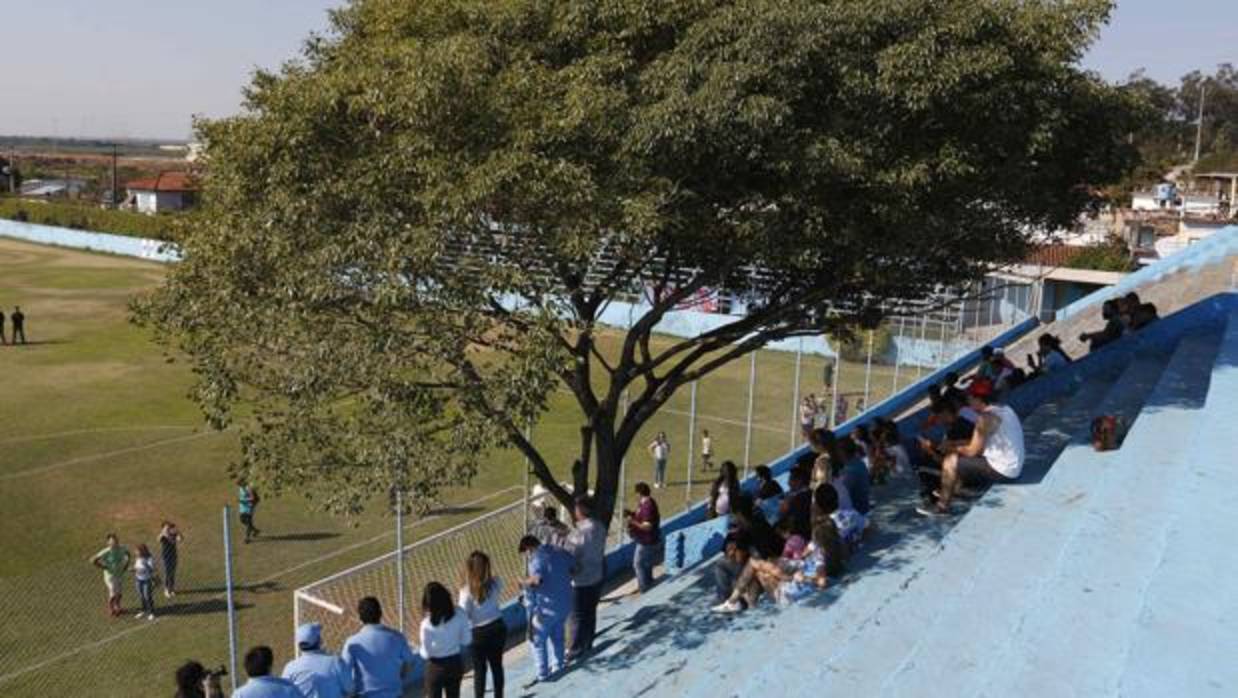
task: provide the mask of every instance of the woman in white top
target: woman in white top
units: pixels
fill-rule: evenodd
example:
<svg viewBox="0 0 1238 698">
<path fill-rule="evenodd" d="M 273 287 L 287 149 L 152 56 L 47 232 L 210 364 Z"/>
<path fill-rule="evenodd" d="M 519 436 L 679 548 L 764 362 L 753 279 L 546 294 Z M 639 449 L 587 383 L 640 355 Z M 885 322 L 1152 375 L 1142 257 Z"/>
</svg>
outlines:
<svg viewBox="0 0 1238 698">
<path fill-rule="evenodd" d="M 471 626 L 471 651 L 474 676 L 473 683 L 475 698 L 483 698 L 485 693 L 487 669 L 493 677 L 494 695 L 499 698 L 504 694 L 504 671 L 502 662 L 507 636 L 507 626 L 503 620 L 500 608 L 502 580 L 492 575 L 490 558 L 480 551 L 474 551 L 466 561 L 465 570 L 466 585 L 459 590 L 458 605 Z"/>
<path fill-rule="evenodd" d="M 729 515 L 731 511 L 731 500 L 741 494 L 738 478 L 736 465 L 731 461 L 727 460 L 720 465 L 720 473 L 712 485 L 707 508 L 707 518 Z"/>
<path fill-rule="evenodd" d="M 139 544 L 137 548 L 137 557 L 133 567 L 138 594 L 142 605 L 142 610 L 135 616 L 140 619 L 145 617 L 149 620 L 155 620 L 154 607 L 154 587 L 155 565 L 152 554 L 145 544 Z"/>
<path fill-rule="evenodd" d="M 429 698 L 458 698 L 464 671 L 462 656 L 463 649 L 470 643 L 469 624 L 464 615 L 455 606 L 447 589 L 439 582 L 431 582 L 425 586 L 422 602 L 422 619 L 420 627 L 420 654 L 426 661 L 422 696 Z"/>
</svg>

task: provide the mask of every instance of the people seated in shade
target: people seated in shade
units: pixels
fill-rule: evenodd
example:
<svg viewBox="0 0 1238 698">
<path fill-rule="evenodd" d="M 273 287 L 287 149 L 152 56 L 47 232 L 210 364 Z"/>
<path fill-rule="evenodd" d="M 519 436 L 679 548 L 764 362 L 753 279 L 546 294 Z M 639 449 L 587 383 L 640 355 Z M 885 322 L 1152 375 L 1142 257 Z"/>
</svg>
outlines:
<svg viewBox="0 0 1238 698">
<path fill-rule="evenodd" d="M 1066 368 L 1073 361 L 1062 348 L 1061 340 L 1052 334 L 1044 333 L 1037 338 L 1037 353 L 1028 355 L 1028 365 L 1031 376 L 1035 377 Z"/>
<path fill-rule="evenodd" d="M 1121 319 L 1117 300 L 1107 300 L 1102 304 L 1101 313 L 1105 324 L 1103 328 L 1096 331 L 1079 334 L 1079 341 L 1088 343 L 1090 352 L 1094 352 L 1120 338 L 1125 329 Z"/>
<path fill-rule="evenodd" d="M 779 503 L 778 516 L 775 528 L 785 536 L 798 535 L 806 539 L 811 533 L 811 491 L 809 487 L 809 474 L 798 466 L 791 469 L 788 478 L 789 490 Z"/>
<path fill-rule="evenodd" d="M 784 494 L 783 488 L 773 476 L 772 472 L 768 465 L 761 464 L 755 467 L 755 473 L 758 483 L 756 499 L 758 505 L 766 501 L 774 500 L 780 497 Z"/>
<path fill-rule="evenodd" d="M 772 560 L 780 556 L 786 541 L 768 522 L 760 510 L 756 509 L 752 499 L 746 496 L 741 496 L 732 501 L 732 508 L 726 542 L 742 539 L 749 554 L 764 560 Z M 715 564 L 713 571 L 716 594 L 721 601 L 729 597 L 743 568 L 743 564 L 737 564 L 733 558 L 725 556 Z"/>
<path fill-rule="evenodd" d="M 953 498 L 964 484 L 983 486 L 992 483 L 1014 482 L 1021 474 L 1025 457 L 1024 437 L 1020 421 L 1016 413 L 1008 406 L 994 402 L 994 387 L 986 379 L 976 379 L 968 389 L 970 407 L 980 415 L 972 436 L 966 443 L 951 442 L 942 450 L 941 486 L 933 493 L 937 500 L 934 506 L 920 507 L 917 511 L 931 515 L 948 515 Z"/>
<path fill-rule="evenodd" d="M 1127 331 L 1138 331 L 1160 317 L 1155 304 L 1142 302 L 1136 292 L 1130 292 L 1118 301 L 1118 309 L 1120 318 Z"/>
</svg>

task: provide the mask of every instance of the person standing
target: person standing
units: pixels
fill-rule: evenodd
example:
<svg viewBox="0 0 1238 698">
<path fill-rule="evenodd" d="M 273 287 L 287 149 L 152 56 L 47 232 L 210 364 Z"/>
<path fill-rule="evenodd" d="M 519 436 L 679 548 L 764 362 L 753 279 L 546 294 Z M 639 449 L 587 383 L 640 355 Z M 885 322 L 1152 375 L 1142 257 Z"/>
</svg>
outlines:
<svg viewBox="0 0 1238 698">
<path fill-rule="evenodd" d="M 665 484 L 665 479 L 670 447 L 665 432 L 659 432 L 652 443 L 650 443 L 649 448 L 654 460 L 654 488 L 662 488 Z"/>
<path fill-rule="evenodd" d="M 0 345 L 6 344 L 5 333 L 4 329 L 5 321 L 5 316 L 4 312 L 0 309 Z"/>
<path fill-rule="evenodd" d="M 712 438 L 708 430 L 706 429 L 702 431 L 701 443 L 702 463 L 704 470 L 709 470 L 713 468 L 713 462 L 712 458 L 713 454 L 712 442 Z"/>
<path fill-rule="evenodd" d="M 256 507 L 260 500 L 257 491 L 243 481 L 239 484 L 238 497 L 238 509 L 240 516 L 240 520 L 245 529 L 245 543 L 249 543 L 251 539 L 259 536 L 261 532 L 254 526 L 254 518 Z"/>
<path fill-rule="evenodd" d="M 185 539 L 174 522 L 164 520 L 162 524 L 158 539 L 160 544 L 161 556 L 164 572 L 164 592 L 165 598 L 170 598 L 176 595 L 176 574 L 178 566 L 178 546 Z"/>
<path fill-rule="evenodd" d="M 26 337 L 24 333 L 24 322 L 25 316 L 21 311 L 20 307 L 15 307 L 13 312 L 10 317 L 12 328 L 12 344 L 16 345 L 20 336 L 20 344 L 26 344 Z"/>
<path fill-rule="evenodd" d="M 149 620 L 155 620 L 154 603 L 155 564 L 152 555 L 146 544 L 138 544 L 137 549 L 137 557 L 134 565 L 135 581 L 142 609 L 136 616 L 139 620 L 145 616 Z"/>
<path fill-rule="evenodd" d="M 572 555 L 566 550 L 550 545 L 543 545 L 535 536 L 527 535 L 520 540 L 518 551 L 527 556 L 527 577 L 521 581 L 529 623 L 537 674 L 534 683 L 548 680 L 552 674 L 551 659 L 554 663 L 553 671 L 560 671 L 564 666 L 564 626 L 572 610 L 573 594 L 571 583 Z"/>
<path fill-rule="evenodd" d="M 364 627 L 345 641 L 341 657 L 351 672 L 355 693 L 366 698 L 400 698 L 403 694 L 403 680 L 411 672 L 414 660 L 412 651 L 406 638 L 398 631 L 381 624 L 382 610 L 379 601 L 370 595 L 358 601 L 357 612 Z"/>
<path fill-rule="evenodd" d="M 274 660 L 273 651 L 267 646 L 257 646 L 250 649 L 244 657 L 244 667 L 249 680 L 233 694 L 233 698 L 305 698 L 304 694 L 291 682 L 282 678 L 271 676 Z"/>
<path fill-rule="evenodd" d="M 656 501 L 652 497 L 649 485 L 644 482 L 638 482 L 634 489 L 638 497 L 638 503 L 635 511 L 624 511 L 630 535 L 636 545 L 633 562 L 639 592 L 643 594 L 654 585 L 654 568 L 663 562 L 664 554 L 664 545 L 660 528 L 660 515 Z"/>
<path fill-rule="evenodd" d="M 573 590 L 573 607 L 571 621 L 572 639 L 568 654 L 568 662 L 582 658 L 592 649 L 596 626 L 597 607 L 600 600 L 604 578 L 604 557 L 607 532 L 604 524 L 595 517 L 595 504 L 590 496 L 577 497 L 574 511 L 576 528 L 569 538 L 569 545 L 575 559 L 572 582 Z"/>
<path fill-rule="evenodd" d="M 353 694 L 352 674 L 342 659 L 321 649 L 321 626 L 317 623 L 307 623 L 297 627 L 295 639 L 301 655 L 287 663 L 282 671 L 282 678 L 291 682 L 304 694 L 305 698 L 345 698 Z"/>
<path fill-rule="evenodd" d="M 469 621 L 457 609 L 448 590 L 439 582 L 429 582 L 424 589 L 421 606 L 422 616 L 420 627 L 420 654 L 426 662 L 424 671 L 422 696 L 426 698 L 459 698 L 464 669 L 462 654 L 471 641 Z"/>
<path fill-rule="evenodd" d="M 458 605 L 471 626 L 471 649 L 473 673 L 474 698 L 483 698 L 485 693 L 487 670 L 493 677 L 494 693 L 496 698 L 503 698 L 505 678 L 502 660 L 508 631 L 499 607 L 503 583 L 500 578 L 493 576 L 489 557 L 480 551 L 473 551 L 465 564 L 465 585 L 458 592 Z"/>
<path fill-rule="evenodd" d="M 91 560 L 92 564 L 103 571 L 103 577 L 108 595 L 108 607 L 109 613 L 113 618 L 118 616 L 122 613 L 121 604 L 124 576 L 129 567 L 131 560 L 130 552 L 119 544 L 118 538 L 115 533 L 109 533 L 106 537 L 107 546 L 94 555 Z"/>
</svg>

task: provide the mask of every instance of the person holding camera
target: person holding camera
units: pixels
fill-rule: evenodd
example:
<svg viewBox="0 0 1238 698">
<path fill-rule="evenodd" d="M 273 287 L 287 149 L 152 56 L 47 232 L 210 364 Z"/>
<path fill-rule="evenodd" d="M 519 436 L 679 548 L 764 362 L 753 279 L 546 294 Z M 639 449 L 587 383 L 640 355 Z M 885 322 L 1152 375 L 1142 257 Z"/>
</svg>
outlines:
<svg viewBox="0 0 1238 698">
<path fill-rule="evenodd" d="M 660 528 L 660 515 L 656 501 L 652 498 L 650 486 L 644 482 L 638 482 L 634 488 L 638 498 L 637 510 L 623 510 L 630 536 L 636 545 L 633 564 L 639 592 L 643 594 L 654 585 L 654 568 L 664 560 L 664 545 Z"/>
<path fill-rule="evenodd" d="M 221 678 L 228 673 L 222 666 L 213 671 L 207 671 L 200 662 L 190 660 L 177 669 L 175 673 L 175 679 L 177 686 L 176 698 L 223 698 L 224 694 L 221 685 Z"/>
</svg>

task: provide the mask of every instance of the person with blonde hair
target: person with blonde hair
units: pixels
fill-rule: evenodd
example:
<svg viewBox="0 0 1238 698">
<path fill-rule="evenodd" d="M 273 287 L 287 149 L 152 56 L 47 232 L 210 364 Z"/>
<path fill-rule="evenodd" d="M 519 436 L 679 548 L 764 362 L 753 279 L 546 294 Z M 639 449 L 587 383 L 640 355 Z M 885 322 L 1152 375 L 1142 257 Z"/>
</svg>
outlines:
<svg viewBox="0 0 1238 698">
<path fill-rule="evenodd" d="M 458 605 L 471 626 L 471 654 L 474 677 L 473 684 L 475 698 L 482 698 L 485 693 L 487 672 L 493 677 L 494 695 L 499 698 L 504 694 L 504 671 L 502 661 L 508 630 L 501 613 L 500 607 L 503 584 L 501 579 L 493 575 L 490 558 L 483 552 L 473 551 L 465 562 L 465 584 L 458 592 Z"/>
</svg>

